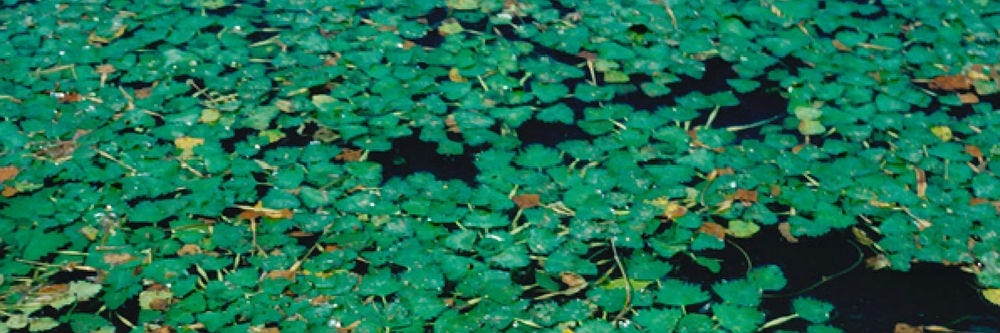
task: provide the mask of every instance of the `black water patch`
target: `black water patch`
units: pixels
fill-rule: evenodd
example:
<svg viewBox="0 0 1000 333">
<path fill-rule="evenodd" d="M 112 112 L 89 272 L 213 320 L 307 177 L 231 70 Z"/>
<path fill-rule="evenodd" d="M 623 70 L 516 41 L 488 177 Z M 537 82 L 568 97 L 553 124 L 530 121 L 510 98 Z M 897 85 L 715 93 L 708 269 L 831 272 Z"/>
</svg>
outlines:
<svg viewBox="0 0 1000 333">
<path fill-rule="evenodd" d="M 392 147 L 389 151 L 381 152 L 369 152 L 368 160 L 381 164 L 384 180 L 393 177 L 410 175 L 420 172 L 427 172 L 442 180 L 455 179 L 471 184 L 475 184 L 475 175 L 478 170 L 473 163 L 474 152 L 467 151 L 463 155 L 442 155 L 437 153 L 437 143 L 421 141 L 418 134 L 393 140 Z M 468 151 L 470 147 L 465 147 Z"/>
<path fill-rule="evenodd" d="M 834 307 L 830 324 L 847 332 L 891 332 L 898 321 L 915 325 L 937 325 L 974 332 L 997 332 L 974 330 L 990 324 L 1000 323 L 1000 310 L 980 297 L 974 276 L 963 272 L 957 267 L 950 267 L 932 263 L 916 263 L 907 273 L 887 269 L 872 271 L 859 261 L 874 255 L 872 251 L 855 243 L 847 232 L 832 232 L 817 238 L 800 238 L 800 243 L 788 243 L 774 227 L 765 227 L 751 238 L 734 240 L 748 255 L 754 267 L 773 264 L 781 268 L 788 281 L 786 288 L 772 293 L 766 293 L 761 307 L 771 316 L 780 316 L 792 313 L 791 302 L 795 297 L 810 297 L 831 303 Z M 725 250 L 714 253 L 723 263 L 723 273 L 718 275 L 696 270 L 682 270 L 678 272 L 697 281 L 709 281 L 720 278 L 740 278 L 746 271 L 746 257 L 731 244 Z M 778 328 L 805 330 L 802 320 L 790 322 Z"/>
</svg>

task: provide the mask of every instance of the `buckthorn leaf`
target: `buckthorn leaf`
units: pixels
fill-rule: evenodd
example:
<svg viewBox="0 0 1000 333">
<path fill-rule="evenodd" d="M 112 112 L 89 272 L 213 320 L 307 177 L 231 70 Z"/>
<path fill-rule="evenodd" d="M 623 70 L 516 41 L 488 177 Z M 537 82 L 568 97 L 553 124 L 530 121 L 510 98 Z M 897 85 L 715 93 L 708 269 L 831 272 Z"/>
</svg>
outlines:
<svg viewBox="0 0 1000 333">
<path fill-rule="evenodd" d="M 710 295 L 699 286 L 691 283 L 673 279 L 666 279 L 661 282 L 660 287 L 655 294 L 656 303 L 673 306 L 683 306 L 701 303 L 710 299 Z"/>
<path fill-rule="evenodd" d="M 720 326 L 725 328 L 732 332 L 737 333 L 746 332 L 744 333 L 756 332 L 759 326 L 764 323 L 765 316 L 763 312 L 759 311 L 754 308 L 728 304 L 718 304 L 712 307 L 714 316 L 719 322 Z"/>
<path fill-rule="evenodd" d="M 793 300 L 792 305 L 793 311 L 801 317 L 813 323 L 823 323 L 829 320 L 833 307 L 831 304 L 811 298 L 797 298 Z"/>
</svg>

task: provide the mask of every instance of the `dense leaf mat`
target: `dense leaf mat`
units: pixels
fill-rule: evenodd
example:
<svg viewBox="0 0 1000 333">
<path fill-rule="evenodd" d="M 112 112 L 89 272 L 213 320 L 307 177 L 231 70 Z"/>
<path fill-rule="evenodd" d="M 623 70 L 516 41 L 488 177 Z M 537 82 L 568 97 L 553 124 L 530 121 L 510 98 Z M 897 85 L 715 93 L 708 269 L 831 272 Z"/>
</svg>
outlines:
<svg viewBox="0 0 1000 333">
<path fill-rule="evenodd" d="M 63 331 L 380 332 L 643 332 L 754 332 L 760 329 L 840 332 L 829 323 L 836 307 L 787 287 L 781 267 L 763 262 L 718 260 L 719 251 L 737 251 L 727 240 L 780 231 L 790 243 L 844 229 L 866 253 L 868 267 L 906 270 L 916 261 L 950 264 L 976 275 L 984 294 L 996 303 L 1000 279 L 1000 180 L 1000 114 L 990 102 L 998 91 L 1000 4 L 994 1 L 883 1 L 878 5 L 836 1 L 611 1 L 461 0 L 427 1 L 362 0 L 236 2 L 237 1 L 5 1 L 0 11 L 0 79 L 0 330 Z M 426 172 L 392 173 L 389 166 L 409 163 L 390 154 L 409 149 L 401 140 L 427 142 L 434 150 L 416 154 L 474 158 L 457 172 L 473 174 L 466 180 Z M 724 126 L 712 123 L 720 114 L 768 107 L 739 105 L 747 93 L 771 94 L 789 101 L 780 118 Z M 708 62 L 733 69 L 726 88 L 709 90 L 690 84 L 703 76 Z M 532 141 L 522 127 L 576 133 L 559 142 Z M 765 311 L 763 304 L 773 297 L 792 297 L 790 309 Z M 682 273 L 702 269 L 710 279 Z"/>
</svg>

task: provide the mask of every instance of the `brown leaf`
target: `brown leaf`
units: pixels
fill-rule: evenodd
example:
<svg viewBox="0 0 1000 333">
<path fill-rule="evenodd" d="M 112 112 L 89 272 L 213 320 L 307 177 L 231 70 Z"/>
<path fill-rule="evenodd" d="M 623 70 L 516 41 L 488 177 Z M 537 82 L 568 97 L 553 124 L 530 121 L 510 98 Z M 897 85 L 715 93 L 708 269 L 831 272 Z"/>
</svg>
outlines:
<svg viewBox="0 0 1000 333">
<path fill-rule="evenodd" d="M 670 201 L 664 209 L 663 215 L 672 220 L 682 217 L 687 214 L 687 208 L 674 201 Z"/>
<path fill-rule="evenodd" d="M 537 194 L 521 194 L 513 197 L 512 199 L 517 206 L 521 209 L 536 207 L 540 205 L 540 196 Z"/>
<path fill-rule="evenodd" d="M 972 145 L 965 145 L 964 150 L 964 152 L 975 158 L 979 160 L 983 160 L 983 155 L 981 150 L 979 147 Z M 2 177 L 0 177 L 0 181 L 2 181 Z"/>
<path fill-rule="evenodd" d="M 589 62 L 593 62 L 593 61 L 597 60 L 597 54 L 592 52 L 580 50 L 576 55 L 576 56 L 584 59 Z"/>
<path fill-rule="evenodd" d="M 571 288 L 582 286 L 587 284 L 587 281 L 580 275 L 576 273 L 572 272 L 560 272 L 560 278 L 562 282 Z"/>
<path fill-rule="evenodd" d="M 915 171 L 916 191 L 917 196 L 921 198 L 926 199 L 927 180 L 925 171 L 919 168 L 915 167 L 914 170 Z"/>
<path fill-rule="evenodd" d="M 46 285 L 39 288 L 37 292 L 45 294 L 54 294 L 63 293 L 69 290 L 69 285 L 65 284 L 55 284 L 51 285 Z"/>
<path fill-rule="evenodd" d="M 868 269 L 873 270 L 878 270 L 889 267 L 891 265 L 887 257 L 881 254 L 871 257 L 865 259 L 865 265 Z"/>
<path fill-rule="evenodd" d="M 281 278 L 289 280 L 294 281 L 297 274 L 296 270 L 274 270 L 267 273 L 267 278 L 274 280 Z"/>
<path fill-rule="evenodd" d="M 342 161 L 359 161 L 362 155 L 362 150 L 359 149 L 343 148 L 342 149 L 341 153 L 335 156 L 335 160 Z"/>
<path fill-rule="evenodd" d="M 957 96 L 958 96 L 960 101 L 964 104 L 975 104 L 980 102 L 979 96 L 974 93 L 958 93 Z"/>
<path fill-rule="evenodd" d="M 104 75 L 113 73 L 117 70 L 116 69 L 113 65 L 109 64 L 103 64 L 95 67 L 95 71 L 96 73 Z"/>
<path fill-rule="evenodd" d="M 698 231 L 715 237 L 721 240 L 725 238 L 726 232 L 726 228 L 719 224 L 712 222 L 705 222 L 699 227 Z"/>
<path fill-rule="evenodd" d="M 726 167 L 726 168 L 715 169 L 710 172 L 706 177 L 707 178 L 705 179 L 710 181 L 714 180 L 720 176 L 725 175 L 730 175 L 734 174 L 734 170 L 730 167 Z"/>
<path fill-rule="evenodd" d="M 136 257 L 128 253 L 104 253 L 103 258 L 104 262 L 111 265 L 118 265 L 123 264 L 136 259 Z"/>
<path fill-rule="evenodd" d="M 835 38 L 832 42 L 833 45 L 837 50 L 845 52 L 851 51 L 852 49 L 836 39 Z"/>
<path fill-rule="evenodd" d="M 0 182 L 2 182 L 13 178 L 17 176 L 20 170 L 15 166 L 9 164 L 8 166 L 0 167 Z"/>
<path fill-rule="evenodd" d="M 799 239 L 791 234 L 790 225 L 788 222 L 783 222 L 778 224 L 778 228 L 779 232 L 784 239 L 790 243 L 798 243 Z"/>
<path fill-rule="evenodd" d="M 780 196 L 782 192 L 782 190 L 780 186 L 775 184 L 773 184 L 769 186 L 769 192 L 771 196 Z"/>
<path fill-rule="evenodd" d="M 177 256 L 183 256 L 199 254 L 203 252 L 201 248 L 198 245 L 194 244 L 186 244 L 176 251 Z"/>
<path fill-rule="evenodd" d="M 447 131 L 453 133 L 461 133 L 461 129 L 456 120 L 455 119 L 454 114 L 450 114 L 445 118 L 444 122 L 446 126 Z"/>
<path fill-rule="evenodd" d="M 793 154 L 797 154 L 803 149 L 804 149 L 807 144 L 806 143 L 802 143 L 792 147 L 791 151 Z M 800 127 L 803 123 L 804 122 L 800 122 Z"/>
<path fill-rule="evenodd" d="M 15 195 L 20 192 L 14 187 L 12 187 L 7 185 L 3 185 L 3 188 L 1 192 L 0 190 L 0 194 L 4 197 L 11 197 Z"/>
<path fill-rule="evenodd" d="M 928 87 L 934 89 L 947 91 L 962 90 L 967 90 L 971 88 L 971 84 L 965 75 L 956 75 L 946 76 L 942 75 L 934 78 L 929 82 Z"/>
<path fill-rule="evenodd" d="M 908 325 L 910 324 L 900 322 L 895 325 L 893 333 L 924 333 L 923 327 L 914 326 Z"/>
<path fill-rule="evenodd" d="M 758 201 L 758 192 L 755 190 L 751 190 L 737 189 L 733 199 L 739 200 L 745 206 L 749 206 Z"/>
<path fill-rule="evenodd" d="M 153 86 L 149 87 L 142 88 L 136 89 L 135 90 L 134 94 L 136 99 L 145 99 L 151 96 L 153 87 L 155 87 L 155 83 Z"/>
</svg>

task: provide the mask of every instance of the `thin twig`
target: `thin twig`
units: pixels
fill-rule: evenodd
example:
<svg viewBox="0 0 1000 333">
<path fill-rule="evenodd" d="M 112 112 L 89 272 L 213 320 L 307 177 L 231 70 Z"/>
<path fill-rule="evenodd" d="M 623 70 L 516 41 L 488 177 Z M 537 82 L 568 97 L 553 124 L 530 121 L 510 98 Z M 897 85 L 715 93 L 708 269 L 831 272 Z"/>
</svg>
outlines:
<svg viewBox="0 0 1000 333">
<path fill-rule="evenodd" d="M 614 318 L 613 322 L 617 323 L 622 320 L 631 307 L 632 293 L 632 287 L 626 271 L 620 259 L 613 236 L 610 241 L 613 257 L 615 263 L 622 274 L 623 279 L 625 283 L 626 297 L 622 308 Z"/>
</svg>

